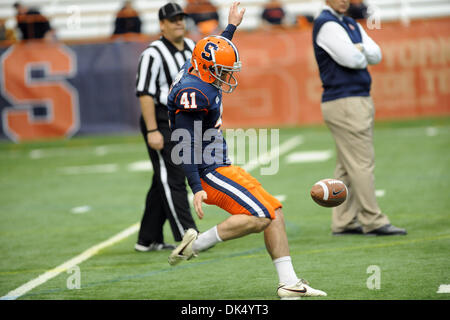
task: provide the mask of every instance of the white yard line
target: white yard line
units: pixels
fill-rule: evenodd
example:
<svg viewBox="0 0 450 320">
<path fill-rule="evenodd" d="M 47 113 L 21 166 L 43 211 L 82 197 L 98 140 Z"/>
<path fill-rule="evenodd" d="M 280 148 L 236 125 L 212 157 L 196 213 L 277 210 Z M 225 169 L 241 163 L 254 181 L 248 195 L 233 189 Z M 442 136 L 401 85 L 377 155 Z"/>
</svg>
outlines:
<svg viewBox="0 0 450 320">
<path fill-rule="evenodd" d="M 56 147 L 50 148 L 34 149 L 29 152 L 29 157 L 33 159 L 51 158 L 58 157 L 66 157 L 72 155 L 78 155 L 81 153 L 89 153 L 93 154 L 97 156 L 104 156 L 108 154 L 115 153 L 135 152 L 139 152 L 143 150 L 142 145 L 137 143 L 126 143 L 122 144 L 114 144 L 98 146 L 89 146 L 67 147 Z"/>
<path fill-rule="evenodd" d="M 79 255 L 48 271 L 1 297 L 0 300 L 14 300 L 19 298 L 33 289 L 62 273 L 90 258 L 95 255 L 101 250 L 111 246 L 135 233 L 139 230 L 140 222 L 138 222 L 105 241 L 94 246 L 88 249 Z M 250 171 L 255 169 L 262 164 L 267 162 L 291 150 L 303 142 L 301 136 L 295 136 L 286 141 L 278 147 L 271 150 L 265 154 L 258 157 L 258 161 L 250 162 L 251 164 L 242 166 L 245 170 Z"/>
<path fill-rule="evenodd" d="M 118 171 L 119 167 L 117 164 L 99 164 L 97 165 L 73 166 L 59 168 L 59 171 L 64 174 L 71 175 L 87 174 L 100 173 L 113 173 Z"/>
<path fill-rule="evenodd" d="M 294 152 L 288 155 L 286 158 L 287 163 L 299 163 L 320 162 L 326 161 L 328 160 L 332 157 L 333 153 L 331 150 L 323 150 L 321 151 L 310 151 Z"/>
<path fill-rule="evenodd" d="M 101 250 L 111 246 L 133 234 L 138 231 L 139 227 L 139 223 L 136 223 L 103 242 L 100 243 L 88 249 L 79 255 L 69 260 L 53 269 L 46 272 L 42 274 L 36 278 L 30 281 L 1 297 L 0 296 L 0 300 L 14 300 L 22 296 L 36 287 L 42 284 L 73 267 L 81 263 L 86 260 L 95 255 Z"/>
<path fill-rule="evenodd" d="M 138 161 L 131 163 L 127 166 L 128 171 L 136 172 L 145 171 L 153 171 L 153 169 L 151 161 L 148 159 L 146 160 Z"/>
<path fill-rule="evenodd" d="M 281 155 L 286 153 L 303 143 L 303 139 L 302 136 L 294 136 L 283 143 L 278 147 L 272 149 L 268 152 L 262 155 L 259 155 L 257 159 L 252 159 L 246 164 L 241 167 L 247 171 L 251 171 L 255 169 L 263 164 L 267 164 L 276 157 L 280 157 Z"/>
<path fill-rule="evenodd" d="M 437 128 L 435 127 L 427 127 L 426 130 L 426 135 L 432 137 L 437 136 L 439 132 Z"/>
<path fill-rule="evenodd" d="M 281 202 L 284 202 L 287 198 L 287 196 L 282 194 L 278 195 L 275 195 L 275 198 Z"/>
<path fill-rule="evenodd" d="M 92 210 L 92 207 L 88 205 L 85 205 L 81 206 L 75 207 L 70 210 L 71 213 L 76 214 L 83 214 L 88 212 Z"/>
<path fill-rule="evenodd" d="M 119 164 L 97 164 L 95 165 L 73 166 L 62 167 L 58 168 L 58 171 L 63 174 L 68 175 L 91 174 L 104 173 L 116 173 L 119 169 Z M 142 160 L 144 161 L 139 161 L 131 163 L 126 167 L 128 171 L 134 172 L 149 171 L 153 170 L 150 160 Z"/>
<path fill-rule="evenodd" d="M 441 284 L 438 289 L 437 293 L 450 293 L 450 284 Z"/>
</svg>

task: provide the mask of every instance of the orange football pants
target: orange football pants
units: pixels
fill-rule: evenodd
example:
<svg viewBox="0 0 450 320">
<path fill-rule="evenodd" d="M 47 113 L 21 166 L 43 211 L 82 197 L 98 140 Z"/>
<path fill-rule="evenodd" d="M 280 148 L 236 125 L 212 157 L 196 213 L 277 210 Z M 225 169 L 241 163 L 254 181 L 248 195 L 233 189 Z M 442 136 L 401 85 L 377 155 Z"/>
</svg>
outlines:
<svg viewBox="0 0 450 320">
<path fill-rule="evenodd" d="M 219 167 L 203 176 L 201 179 L 203 189 L 207 194 L 206 204 L 215 205 L 223 209 L 232 215 L 239 214 L 244 214 L 275 219 L 275 210 L 282 207 L 281 202 L 270 194 L 262 187 L 260 182 L 240 167 L 231 165 L 229 166 Z"/>
</svg>

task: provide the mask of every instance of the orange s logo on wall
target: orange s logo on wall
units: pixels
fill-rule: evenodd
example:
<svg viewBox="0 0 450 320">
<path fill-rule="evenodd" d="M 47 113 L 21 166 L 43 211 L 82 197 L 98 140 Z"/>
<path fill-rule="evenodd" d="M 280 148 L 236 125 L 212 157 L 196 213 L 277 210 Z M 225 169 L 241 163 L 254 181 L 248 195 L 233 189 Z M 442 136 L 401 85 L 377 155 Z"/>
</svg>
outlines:
<svg viewBox="0 0 450 320">
<path fill-rule="evenodd" d="M 2 111 L 3 130 L 6 135 L 16 142 L 27 140 L 70 137 L 79 129 L 79 115 L 78 94 L 76 89 L 69 84 L 66 79 L 72 77 L 76 74 L 76 57 L 69 48 L 59 44 L 40 42 L 32 42 L 14 45 L 1 56 L 1 69 L 2 77 L 1 94 L 13 105 Z"/>
</svg>

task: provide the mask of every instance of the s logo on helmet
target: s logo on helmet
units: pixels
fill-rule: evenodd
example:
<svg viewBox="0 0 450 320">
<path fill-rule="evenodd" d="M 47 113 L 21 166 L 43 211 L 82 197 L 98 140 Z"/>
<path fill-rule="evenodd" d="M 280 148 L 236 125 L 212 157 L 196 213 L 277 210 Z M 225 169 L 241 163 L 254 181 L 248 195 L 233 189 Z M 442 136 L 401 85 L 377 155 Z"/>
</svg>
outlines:
<svg viewBox="0 0 450 320">
<path fill-rule="evenodd" d="M 212 61 L 212 54 L 211 50 L 213 50 L 217 51 L 218 49 L 218 45 L 212 42 L 209 42 L 205 45 L 204 50 L 201 54 L 202 58 L 206 60 L 207 61 Z"/>
</svg>

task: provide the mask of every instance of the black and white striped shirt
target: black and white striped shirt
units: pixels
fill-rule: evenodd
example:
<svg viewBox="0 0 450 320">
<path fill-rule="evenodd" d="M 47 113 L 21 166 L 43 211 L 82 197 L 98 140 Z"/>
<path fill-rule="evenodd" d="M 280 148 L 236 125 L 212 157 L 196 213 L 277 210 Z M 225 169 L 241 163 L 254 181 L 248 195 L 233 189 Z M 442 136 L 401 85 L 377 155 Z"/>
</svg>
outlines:
<svg viewBox="0 0 450 320">
<path fill-rule="evenodd" d="M 184 48 L 180 51 L 169 41 L 163 37 L 152 42 L 141 54 L 138 69 L 136 81 L 136 96 L 149 95 L 155 99 L 155 104 L 159 104 L 166 105 L 170 86 L 181 68 L 187 60 L 191 58 L 195 45 L 194 41 L 188 38 L 184 38 Z"/>
</svg>

